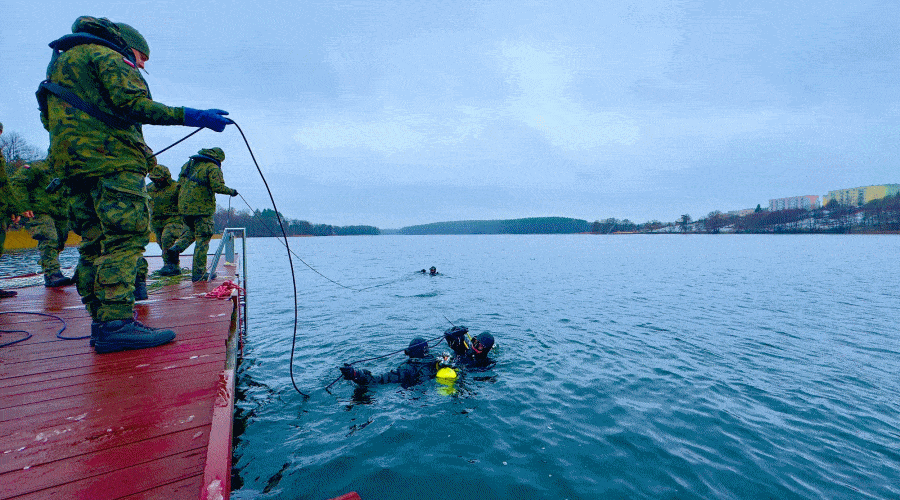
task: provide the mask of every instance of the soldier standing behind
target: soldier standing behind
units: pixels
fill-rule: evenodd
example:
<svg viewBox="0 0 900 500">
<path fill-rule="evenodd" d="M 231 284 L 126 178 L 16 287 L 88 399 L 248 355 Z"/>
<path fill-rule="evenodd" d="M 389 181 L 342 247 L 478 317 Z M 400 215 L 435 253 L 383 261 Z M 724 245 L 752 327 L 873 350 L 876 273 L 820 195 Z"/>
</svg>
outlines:
<svg viewBox="0 0 900 500">
<path fill-rule="evenodd" d="M 71 285 L 73 280 L 63 275 L 60 270 L 59 253 L 64 249 L 69 230 L 67 211 L 68 205 L 57 187 L 52 193 L 47 191 L 52 182 L 62 176 L 53 170 L 47 161 L 36 161 L 18 170 L 10 180 L 23 201 L 23 206 L 35 214 L 26 222 L 25 227 L 37 242 L 40 255 L 38 262 L 43 271 L 45 287 L 61 287 Z"/>
<path fill-rule="evenodd" d="M 179 176 L 178 208 L 195 244 L 192 267 L 192 281 L 208 280 L 210 275 L 206 270 L 208 246 L 214 231 L 213 216 L 215 212 L 215 193 L 237 196 L 237 191 L 225 185 L 220 163 L 226 158 L 221 148 L 215 147 L 210 149 L 202 149 L 187 162 L 183 166 Z"/>
<path fill-rule="evenodd" d="M 178 200 L 179 186 L 172 178 L 169 169 L 162 165 L 157 165 L 150 169 L 149 177 L 153 181 L 147 189 L 150 197 L 151 214 L 152 218 L 151 224 L 158 243 L 163 251 L 164 266 L 158 273 L 163 276 L 175 276 L 181 274 L 179 256 L 193 241 L 192 236 L 187 230 L 178 209 Z"/>
<path fill-rule="evenodd" d="M 10 219 L 14 223 L 19 221 L 22 210 L 17 198 L 13 192 L 9 183 L 6 171 L 7 162 L 1 150 L 0 152 L 0 255 L 3 254 L 7 226 Z M 4 290 L 0 289 L 0 299 L 15 297 L 18 292 Z M 3 129 L 2 123 L 0 123 L 0 135 L 2 135 Z M 22 215 L 30 216 L 31 214 L 26 212 Z"/>
<path fill-rule="evenodd" d="M 63 181 L 70 198 L 70 213 L 73 230 L 82 237 L 75 284 L 92 319 L 91 336 L 97 353 L 154 347 L 169 342 L 176 336 L 172 330 L 151 328 L 134 319 L 134 286 L 138 262 L 149 239 L 149 208 L 144 179 L 149 169 L 150 149 L 146 146 L 142 132 L 142 124 L 206 127 L 221 133 L 230 122 L 225 111 L 170 107 L 152 100 L 148 87 L 139 71 L 149 59 L 150 49 L 142 35 L 130 25 L 84 16 L 74 22 L 71 34 L 50 43 L 55 52 L 37 94 L 42 123 L 50 134 L 50 158 L 64 169 Z"/>
</svg>

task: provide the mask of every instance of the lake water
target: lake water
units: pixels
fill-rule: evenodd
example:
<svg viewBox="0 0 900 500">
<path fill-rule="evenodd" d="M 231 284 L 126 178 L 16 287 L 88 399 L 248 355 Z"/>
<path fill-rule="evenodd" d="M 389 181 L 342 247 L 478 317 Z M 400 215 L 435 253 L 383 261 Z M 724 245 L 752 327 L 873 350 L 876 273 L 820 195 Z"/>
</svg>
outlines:
<svg viewBox="0 0 900 500">
<path fill-rule="evenodd" d="M 288 374 L 294 315 L 289 267 L 284 249 L 274 238 L 249 240 L 249 334 L 239 373 L 233 485 L 235 499 L 326 499 L 354 490 L 365 499 L 823 499 L 895 499 L 900 497 L 900 347 L 898 342 L 896 286 L 900 240 L 897 236 L 662 236 L 535 235 L 531 236 L 411 236 L 291 238 L 292 249 L 316 272 L 295 259 L 300 319 L 294 365 L 295 382 L 310 398 L 297 395 Z M 468 373 L 451 388 L 433 381 L 414 387 L 377 386 L 362 390 L 342 379 L 327 392 L 323 389 L 339 376 L 337 365 L 399 351 L 414 337 L 437 338 L 451 323 L 496 336 L 495 365 L 490 371 Z M 379 374 L 398 365 L 403 354 L 357 364 Z M 442 274 L 432 277 L 414 272 L 435 265 Z M 27 258 L 16 254 L 3 257 L 7 266 Z"/>
</svg>

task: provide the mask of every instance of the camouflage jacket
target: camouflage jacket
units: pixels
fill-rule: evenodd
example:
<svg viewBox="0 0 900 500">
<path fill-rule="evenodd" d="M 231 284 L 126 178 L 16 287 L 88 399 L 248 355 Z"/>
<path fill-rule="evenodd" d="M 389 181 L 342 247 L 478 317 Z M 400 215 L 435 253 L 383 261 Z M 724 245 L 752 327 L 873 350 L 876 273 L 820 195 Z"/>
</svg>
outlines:
<svg viewBox="0 0 900 500">
<path fill-rule="evenodd" d="M 54 178 L 59 177 L 59 172 L 53 171 L 47 161 L 36 161 L 18 170 L 10 180 L 21 201 L 24 209 L 33 211 L 37 215 L 46 214 L 56 219 L 67 218 L 67 208 L 66 197 L 58 190 L 52 194 L 47 192 L 46 188 Z"/>
<path fill-rule="evenodd" d="M 175 108 L 153 101 L 146 83 L 136 66 L 118 51 L 101 44 L 81 43 L 55 54 L 47 70 L 47 80 L 65 87 L 84 101 L 94 105 L 104 112 L 134 123 L 124 128 L 114 127 L 71 105 L 53 94 L 46 94 L 46 107 L 42 109 L 41 121 L 50 134 L 50 157 L 64 169 L 64 180 L 71 182 L 123 171 L 145 174 L 148 170 L 147 158 L 150 152 L 144 141 L 141 124 L 168 125 L 182 125 L 184 120 L 184 108 Z M 72 26 L 73 33 L 95 35 L 124 47 L 124 43 L 115 24 L 104 18 L 79 17 Z M 52 43 L 50 47 L 67 47 L 64 37 Z"/>
<path fill-rule="evenodd" d="M 0 216 L 3 220 L 0 221 L 4 228 L 10 216 L 19 214 L 23 211 L 18 199 L 13 191 L 6 173 L 6 161 L 4 155 L 0 151 Z"/>
<path fill-rule="evenodd" d="M 226 194 L 230 195 L 235 194 L 236 190 L 230 188 L 225 185 L 222 172 L 220 167 L 213 158 L 195 154 L 182 168 L 179 178 L 178 210 L 183 215 L 213 215 L 215 211 L 215 198 L 214 193 Z"/>
<path fill-rule="evenodd" d="M 150 204 L 153 222 L 154 226 L 164 226 L 174 219 L 180 220 L 180 213 L 178 207 L 178 202 L 179 186 L 175 181 L 170 178 L 164 183 L 157 180 L 152 183 L 148 186 L 147 191 L 150 197 Z"/>
</svg>

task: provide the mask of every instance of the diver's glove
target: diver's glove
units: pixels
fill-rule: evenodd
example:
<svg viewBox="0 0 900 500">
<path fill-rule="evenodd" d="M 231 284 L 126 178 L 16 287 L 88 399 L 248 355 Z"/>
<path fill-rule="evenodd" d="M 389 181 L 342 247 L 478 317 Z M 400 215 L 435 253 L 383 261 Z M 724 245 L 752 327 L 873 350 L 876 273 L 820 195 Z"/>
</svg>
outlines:
<svg viewBox="0 0 900 500">
<path fill-rule="evenodd" d="M 232 197 L 238 196 L 238 191 L 236 189 L 232 189 L 232 193 L 231 191 L 230 195 Z"/>
<path fill-rule="evenodd" d="M 453 341 L 457 342 L 461 341 L 466 333 L 468 333 L 468 329 L 464 327 L 460 326 L 454 326 L 444 332 L 444 336 L 449 343 Z"/>
<path fill-rule="evenodd" d="M 184 110 L 184 125 L 191 127 L 203 127 L 208 128 L 217 132 L 222 132 L 228 124 L 233 124 L 232 120 L 223 115 L 229 115 L 227 111 L 217 109 L 201 110 L 185 107 Z"/>
<path fill-rule="evenodd" d="M 343 366 L 339 367 L 344 379 L 349 380 L 353 380 L 356 376 L 356 372 L 354 368 L 349 364 L 345 363 Z"/>
</svg>

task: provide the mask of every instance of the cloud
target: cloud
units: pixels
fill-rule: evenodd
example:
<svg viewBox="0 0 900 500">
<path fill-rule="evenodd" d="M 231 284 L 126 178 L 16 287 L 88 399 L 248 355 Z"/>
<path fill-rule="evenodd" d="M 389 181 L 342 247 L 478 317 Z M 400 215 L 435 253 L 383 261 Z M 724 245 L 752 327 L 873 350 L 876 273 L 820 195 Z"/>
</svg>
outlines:
<svg viewBox="0 0 900 500">
<path fill-rule="evenodd" d="M 507 102 L 508 113 L 522 123 L 540 132 L 552 146 L 568 151 L 579 151 L 593 149 L 612 144 L 633 145 L 640 137 L 640 128 L 637 121 L 618 111 L 603 111 L 593 110 L 583 97 L 579 95 L 574 84 L 576 79 L 572 67 L 574 58 L 565 47 L 558 46 L 553 49 L 539 49 L 528 43 L 516 43 L 504 42 L 499 46 L 498 55 L 501 65 L 506 70 L 510 84 L 516 89 Z"/>
</svg>

